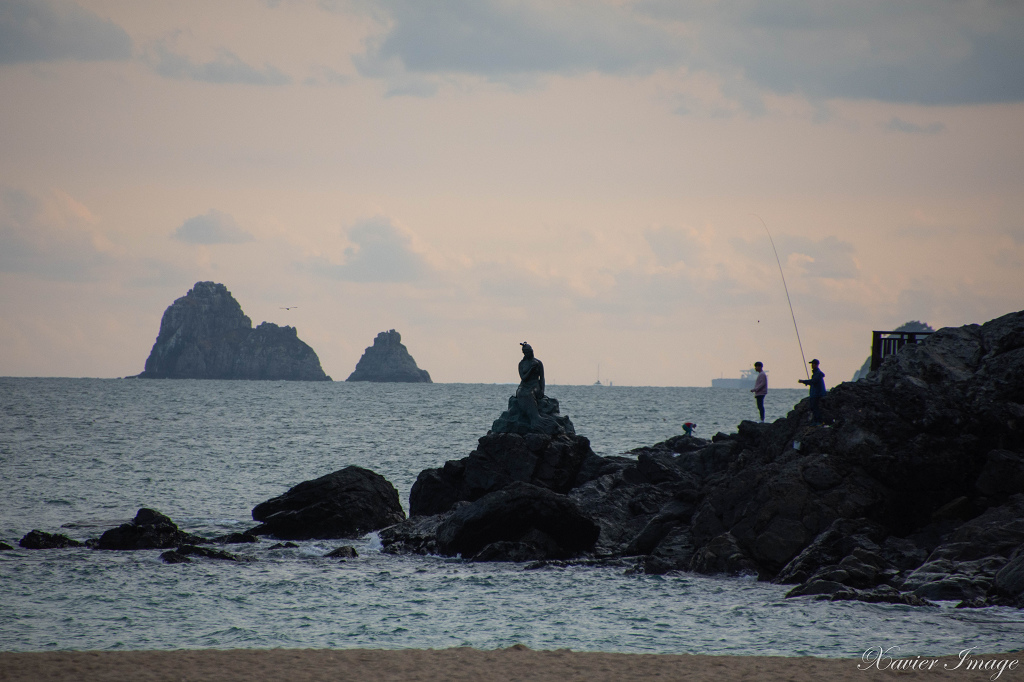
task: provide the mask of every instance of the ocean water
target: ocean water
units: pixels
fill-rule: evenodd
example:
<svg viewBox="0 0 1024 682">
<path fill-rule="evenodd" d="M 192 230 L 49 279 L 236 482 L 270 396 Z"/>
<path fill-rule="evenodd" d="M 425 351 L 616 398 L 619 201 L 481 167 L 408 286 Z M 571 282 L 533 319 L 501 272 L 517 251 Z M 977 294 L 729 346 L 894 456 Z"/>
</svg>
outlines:
<svg viewBox="0 0 1024 682">
<path fill-rule="evenodd" d="M 870 647 L 900 646 L 902 655 L 953 654 L 973 646 L 976 652 L 1010 651 L 1024 643 L 1024 611 L 1009 609 L 956 610 L 951 603 L 932 608 L 783 599 L 788 588 L 742 578 L 628 575 L 624 566 L 527 569 L 517 564 L 474 564 L 451 558 L 386 556 L 374 533 L 356 541 L 302 541 L 297 548 L 270 550 L 273 541 L 227 548 L 255 560 L 244 564 L 203 560 L 190 564 L 164 565 L 158 551 L 104 552 L 81 549 L 26 551 L 16 542 L 32 528 L 85 540 L 128 520 L 144 505 L 166 513 L 184 530 L 211 536 L 252 527 L 251 508 L 298 483 L 354 463 L 376 471 L 396 485 L 406 509 L 410 487 L 421 470 L 468 454 L 508 402 L 513 385 L 434 385 L 0 378 L 0 538 L 17 549 L 0 553 L 0 651 L 216 648 L 385 648 L 506 647 L 520 642 L 532 648 L 668 653 L 859 656 Z M 680 434 L 682 421 L 696 421 L 701 437 L 734 430 L 739 421 L 757 414 L 749 392 L 730 389 L 554 386 L 547 388 L 599 455 L 618 454 Z M 769 420 L 786 414 L 805 392 L 773 389 L 766 402 Z M 343 562 L 323 556 L 340 544 L 355 544 L 360 557 Z"/>
</svg>

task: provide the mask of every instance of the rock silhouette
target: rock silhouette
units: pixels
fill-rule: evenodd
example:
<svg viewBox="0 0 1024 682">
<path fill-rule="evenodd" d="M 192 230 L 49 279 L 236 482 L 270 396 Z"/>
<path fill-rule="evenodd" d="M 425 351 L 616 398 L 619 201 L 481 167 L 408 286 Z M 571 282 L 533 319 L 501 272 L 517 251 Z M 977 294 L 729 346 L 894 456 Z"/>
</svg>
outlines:
<svg viewBox="0 0 1024 682">
<path fill-rule="evenodd" d="M 407 349 L 401 342 L 401 335 L 393 329 L 378 334 L 375 338 L 372 346 L 365 349 L 354 370 L 346 380 L 352 382 L 360 381 L 379 382 L 432 383 L 428 372 L 419 368 Z"/>
<path fill-rule="evenodd" d="M 283 540 L 353 538 L 406 520 L 394 485 L 375 472 L 355 466 L 350 466 L 314 480 L 299 483 L 282 495 L 257 505 L 252 511 L 252 518 L 263 523 L 249 532 L 259 535 L 270 535 Z"/>
<path fill-rule="evenodd" d="M 295 328 L 264 322 L 254 329 L 250 320 L 223 284 L 200 281 L 183 297 L 177 299 L 164 311 L 158 336 L 139 378 L 171 378 L 322 381 L 331 379 L 323 371 L 316 353 L 298 338 Z"/>
</svg>

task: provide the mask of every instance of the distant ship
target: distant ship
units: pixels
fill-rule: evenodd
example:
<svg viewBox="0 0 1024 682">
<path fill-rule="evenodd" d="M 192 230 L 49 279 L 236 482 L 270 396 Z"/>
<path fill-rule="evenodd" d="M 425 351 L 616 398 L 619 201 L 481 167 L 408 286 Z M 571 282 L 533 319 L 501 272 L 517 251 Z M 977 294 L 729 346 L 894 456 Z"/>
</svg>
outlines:
<svg viewBox="0 0 1024 682">
<path fill-rule="evenodd" d="M 741 371 L 741 378 L 724 378 L 712 379 L 711 384 L 713 388 L 752 389 L 754 385 L 757 375 L 757 371 L 753 368 Z"/>
</svg>

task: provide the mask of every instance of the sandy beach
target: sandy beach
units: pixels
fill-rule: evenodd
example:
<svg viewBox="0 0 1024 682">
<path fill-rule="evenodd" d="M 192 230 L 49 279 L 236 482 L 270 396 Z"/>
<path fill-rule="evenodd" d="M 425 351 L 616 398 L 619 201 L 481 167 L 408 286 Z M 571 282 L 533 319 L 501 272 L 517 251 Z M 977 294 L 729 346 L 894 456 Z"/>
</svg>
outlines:
<svg viewBox="0 0 1024 682">
<path fill-rule="evenodd" d="M 1024 680 L 1024 655 L 1019 653 L 978 656 L 969 660 L 974 669 L 956 657 L 905 659 L 923 670 L 892 670 L 892 659 L 884 659 L 881 666 L 856 659 L 830 659 L 803 657 L 771 657 L 629 654 L 561 651 L 534 651 L 519 645 L 505 649 L 485 651 L 467 648 L 439 650 L 249 650 L 109 651 L 0 653 L 0 681 L 102 681 L 123 682 L 279 681 L 298 682 L 357 680 L 587 680 L 704 680 L 722 682 L 737 680 L 865 680 L 874 679 L 969 680 Z"/>
</svg>

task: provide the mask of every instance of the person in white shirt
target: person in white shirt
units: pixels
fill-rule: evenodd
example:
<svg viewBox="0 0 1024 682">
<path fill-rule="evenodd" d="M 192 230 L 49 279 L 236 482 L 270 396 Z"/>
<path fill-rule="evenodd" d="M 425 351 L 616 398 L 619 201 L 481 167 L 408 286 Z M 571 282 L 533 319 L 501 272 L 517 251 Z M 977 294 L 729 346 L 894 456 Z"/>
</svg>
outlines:
<svg viewBox="0 0 1024 682">
<path fill-rule="evenodd" d="M 763 424 L 765 415 L 764 404 L 764 399 L 768 388 L 767 375 L 763 371 L 763 364 L 759 361 L 754 363 L 754 369 L 758 372 L 754 387 L 751 391 L 755 397 L 757 406 L 760 416 L 760 420 Z"/>
</svg>

